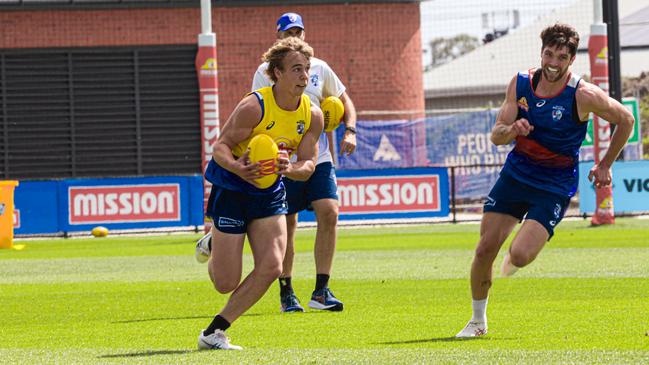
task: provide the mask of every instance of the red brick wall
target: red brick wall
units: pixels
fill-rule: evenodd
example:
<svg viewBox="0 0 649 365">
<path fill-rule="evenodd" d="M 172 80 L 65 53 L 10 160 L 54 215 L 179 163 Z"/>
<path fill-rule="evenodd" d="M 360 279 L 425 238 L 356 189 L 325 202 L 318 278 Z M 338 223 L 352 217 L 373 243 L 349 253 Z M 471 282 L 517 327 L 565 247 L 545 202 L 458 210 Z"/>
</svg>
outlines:
<svg viewBox="0 0 649 365">
<path fill-rule="evenodd" d="M 154 9 L 116 10 L 34 11 L 0 11 L 0 48 L 82 47 L 89 46 L 157 45 L 164 44 L 180 44 L 195 43 L 196 36 L 200 31 L 200 23 L 196 23 L 195 19 L 200 19 L 199 9 Z"/>
<path fill-rule="evenodd" d="M 420 42 L 419 3 L 391 4 L 321 5 L 250 7 L 226 7 L 213 9 L 213 24 L 217 39 L 221 120 L 225 120 L 242 95 L 249 90 L 253 74 L 260 61 L 260 56 L 275 40 L 275 20 L 284 12 L 293 11 L 301 14 L 305 23 L 307 41 L 315 48 L 316 56 L 327 61 L 345 84 L 359 111 L 368 110 L 423 110 L 424 106 Z M 63 11 L 0 11 L 0 48 L 33 48 L 183 44 L 195 44 L 200 28 L 200 11 L 196 8 L 184 9 L 81 10 Z"/>
</svg>

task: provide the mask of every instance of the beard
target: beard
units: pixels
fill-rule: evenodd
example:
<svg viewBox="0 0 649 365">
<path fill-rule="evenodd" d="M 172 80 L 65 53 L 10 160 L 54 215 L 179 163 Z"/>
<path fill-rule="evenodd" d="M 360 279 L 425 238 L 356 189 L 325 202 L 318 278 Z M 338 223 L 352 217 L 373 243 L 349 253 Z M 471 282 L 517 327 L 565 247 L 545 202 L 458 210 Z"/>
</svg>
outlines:
<svg viewBox="0 0 649 365">
<path fill-rule="evenodd" d="M 560 69 L 559 72 L 555 73 L 548 70 L 547 66 L 542 68 L 543 75 L 547 81 L 551 82 L 555 82 L 561 80 L 566 74 L 568 70 L 567 66 L 565 69 Z"/>
</svg>

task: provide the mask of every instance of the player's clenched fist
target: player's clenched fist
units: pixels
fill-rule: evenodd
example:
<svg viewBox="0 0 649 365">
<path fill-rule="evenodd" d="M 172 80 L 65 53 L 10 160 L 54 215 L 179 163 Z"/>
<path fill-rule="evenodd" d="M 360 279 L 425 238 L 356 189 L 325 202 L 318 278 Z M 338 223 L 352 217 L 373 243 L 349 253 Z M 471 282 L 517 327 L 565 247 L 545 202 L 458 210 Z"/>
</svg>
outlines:
<svg viewBox="0 0 649 365">
<path fill-rule="evenodd" d="M 612 176 L 610 168 L 606 163 L 602 161 L 592 167 L 589 173 L 588 178 L 589 181 L 593 182 L 596 188 L 601 188 L 606 187 L 610 185 L 612 180 Z"/>
<path fill-rule="evenodd" d="M 517 120 L 513 123 L 511 127 L 516 136 L 520 135 L 523 136 L 527 136 L 530 132 L 534 130 L 534 126 L 529 123 L 527 119 L 523 118 Z"/>
</svg>

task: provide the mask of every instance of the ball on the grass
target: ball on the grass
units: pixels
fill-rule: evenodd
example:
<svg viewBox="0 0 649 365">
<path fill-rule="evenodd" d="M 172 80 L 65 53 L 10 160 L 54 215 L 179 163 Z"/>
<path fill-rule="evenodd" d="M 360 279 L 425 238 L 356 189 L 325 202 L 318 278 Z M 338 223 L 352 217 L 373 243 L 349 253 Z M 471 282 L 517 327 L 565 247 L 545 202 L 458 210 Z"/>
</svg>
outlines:
<svg viewBox="0 0 649 365">
<path fill-rule="evenodd" d="M 92 229 L 91 234 L 95 237 L 105 237 L 107 236 L 109 232 L 107 228 L 102 226 L 97 226 Z"/>
<path fill-rule="evenodd" d="M 251 163 L 260 163 L 261 167 L 260 171 L 262 176 L 256 180 L 260 188 L 264 189 L 273 185 L 280 176 L 276 174 L 277 170 L 277 161 L 279 150 L 278 146 L 272 138 L 265 134 L 259 134 L 251 139 L 247 147 L 250 149 L 249 156 Z"/>
<path fill-rule="evenodd" d="M 339 126 L 344 114 L 344 106 L 339 97 L 331 96 L 324 99 L 320 105 L 323 113 L 324 121 L 324 128 L 325 132 L 330 132 L 334 130 Z"/>
</svg>

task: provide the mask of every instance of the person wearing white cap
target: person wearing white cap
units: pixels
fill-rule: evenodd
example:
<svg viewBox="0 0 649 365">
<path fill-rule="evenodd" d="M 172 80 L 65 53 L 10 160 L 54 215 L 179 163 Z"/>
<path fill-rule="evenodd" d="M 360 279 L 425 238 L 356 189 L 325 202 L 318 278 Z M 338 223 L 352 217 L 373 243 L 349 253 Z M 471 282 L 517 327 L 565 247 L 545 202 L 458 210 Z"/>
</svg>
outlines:
<svg viewBox="0 0 649 365">
<path fill-rule="evenodd" d="M 336 311 L 343 311 L 343 303 L 334 296 L 328 285 L 336 244 L 336 229 L 338 218 L 338 201 L 336 180 L 331 143 L 331 133 L 324 133 L 320 136 L 318 160 L 315 171 L 309 180 L 303 182 L 285 179 L 288 205 L 287 223 L 288 233 L 287 249 L 283 264 L 283 271 L 279 278 L 281 312 L 300 312 L 304 311 L 292 288 L 291 280 L 294 256 L 294 246 L 297 223 L 297 213 L 305 209 L 312 209 L 316 215 L 317 227 L 314 250 L 316 269 L 316 281 L 309 305 L 313 309 Z M 343 84 L 328 64 L 313 56 L 309 73 L 309 83 L 305 91 L 313 103 L 319 106 L 324 99 L 330 96 L 340 97 L 345 109 L 343 120 L 345 129 L 344 136 L 340 144 L 340 154 L 352 154 L 356 147 L 356 113 L 354 105 Z M 277 38 L 297 37 L 305 40 L 305 29 L 301 15 L 294 13 L 285 13 L 277 21 Z M 269 64 L 264 62 L 258 68 L 254 76 L 252 90 L 273 85 L 265 71 Z"/>
</svg>

